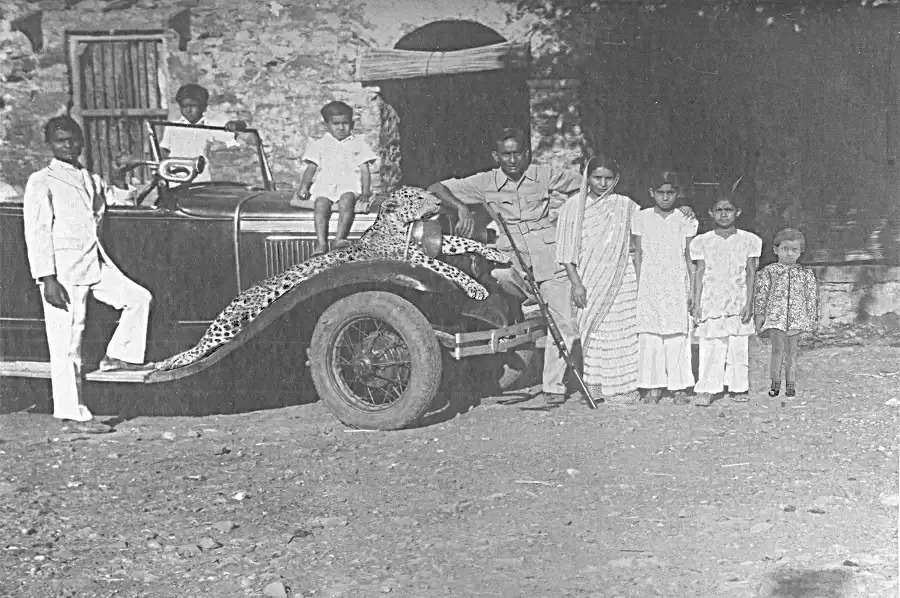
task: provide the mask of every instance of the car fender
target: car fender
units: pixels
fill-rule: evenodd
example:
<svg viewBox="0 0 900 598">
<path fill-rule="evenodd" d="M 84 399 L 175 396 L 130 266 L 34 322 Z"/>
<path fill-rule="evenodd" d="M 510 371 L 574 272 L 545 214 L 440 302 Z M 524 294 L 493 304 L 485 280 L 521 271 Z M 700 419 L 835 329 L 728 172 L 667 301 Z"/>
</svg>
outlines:
<svg viewBox="0 0 900 598">
<path fill-rule="evenodd" d="M 445 294 L 462 292 L 458 286 L 441 275 L 426 268 L 409 263 L 391 260 L 373 260 L 343 264 L 322 272 L 301 283 L 271 304 L 241 330 L 240 334 L 205 357 L 189 365 L 171 370 L 158 370 L 153 372 L 144 380 L 148 383 L 170 381 L 193 375 L 213 365 L 265 330 L 282 316 L 290 312 L 298 306 L 324 292 L 333 291 L 342 287 L 378 284 L 381 288 L 392 286 L 411 289 L 419 292 Z"/>
</svg>

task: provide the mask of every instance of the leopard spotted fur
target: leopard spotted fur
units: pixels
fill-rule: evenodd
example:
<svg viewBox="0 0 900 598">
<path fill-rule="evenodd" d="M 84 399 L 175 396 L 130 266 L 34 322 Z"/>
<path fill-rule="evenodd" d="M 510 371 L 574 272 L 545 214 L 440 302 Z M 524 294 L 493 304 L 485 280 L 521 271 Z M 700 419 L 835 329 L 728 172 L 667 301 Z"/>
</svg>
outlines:
<svg viewBox="0 0 900 598">
<path fill-rule="evenodd" d="M 393 193 L 384 201 L 373 225 L 347 247 L 312 257 L 245 290 L 228 305 L 212 323 L 198 343 L 192 348 L 171 357 L 158 364 L 158 369 L 169 370 L 189 365 L 208 355 L 234 338 L 268 306 L 301 283 L 324 271 L 349 262 L 372 260 L 401 260 L 405 258 L 413 264 L 434 271 L 456 284 L 472 299 L 483 300 L 489 292 L 479 283 L 459 269 L 428 256 L 412 245 L 407 247 L 407 228 L 409 223 L 431 217 L 439 211 L 440 199 L 428 192 L 414 187 L 403 187 Z M 449 255 L 477 253 L 494 262 L 509 263 L 509 258 L 504 254 L 475 241 L 460 237 L 445 235 L 442 242 L 442 253 Z"/>
</svg>

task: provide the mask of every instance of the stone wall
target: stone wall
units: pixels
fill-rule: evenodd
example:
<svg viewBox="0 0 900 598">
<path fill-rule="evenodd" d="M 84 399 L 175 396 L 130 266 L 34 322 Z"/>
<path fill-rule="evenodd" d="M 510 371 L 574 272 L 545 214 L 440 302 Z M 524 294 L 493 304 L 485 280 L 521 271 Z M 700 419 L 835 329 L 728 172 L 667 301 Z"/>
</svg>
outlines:
<svg viewBox="0 0 900 598">
<path fill-rule="evenodd" d="M 820 328 L 826 329 L 839 325 L 864 321 L 891 313 L 900 314 L 900 267 L 865 265 L 814 266 L 819 286 L 819 295 L 820 305 L 819 322 Z"/>
<path fill-rule="evenodd" d="M 64 46 L 64 30 L 104 30 L 166 29 L 169 39 L 168 66 L 170 96 L 181 83 L 196 82 L 211 90 L 210 112 L 241 117 L 262 130 L 277 181 L 296 181 L 300 171 L 300 159 L 309 139 L 323 134 L 319 107 L 334 98 L 346 101 L 357 110 L 356 130 L 382 151 L 388 162 L 396 159 L 388 154 L 397 150 L 380 138 L 384 113 L 376 86 L 364 86 L 353 78 L 358 54 L 368 47 L 391 47 L 405 34 L 430 22 L 447 19 L 473 20 L 492 28 L 511 42 L 529 41 L 534 19 L 515 13 L 515 2 L 459 0 L 450 3 L 437 0 L 322 0 L 318 2 L 245 2 L 241 0 L 142 0 L 126 4 L 101 0 L 43 0 L 35 2 L 0 0 L 0 76 L 5 81 L 0 117 L 0 180 L 20 191 L 29 173 L 41 166 L 47 156 L 41 136 L 41 124 L 51 116 L 65 112 L 71 100 Z M 42 46 L 34 47 L 23 32 L 11 30 L 16 19 L 39 12 Z M 180 13 L 180 27 L 189 39 L 178 38 L 171 19 Z M 390 172 L 383 186 L 376 175 L 376 188 L 394 183 L 397 175 Z M 177 117 L 177 106 L 170 105 L 170 116 Z M 188 28 L 183 11 L 189 9 Z"/>
<path fill-rule="evenodd" d="M 196 81 L 211 90 L 210 111 L 242 118 L 262 130 L 277 181 L 291 183 L 299 177 L 301 155 L 310 138 L 323 134 L 319 108 L 330 99 L 343 99 L 357 110 L 357 131 L 382 152 L 382 166 L 376 169 L 375 189 L 385 190 L 399 182 L 395 114 L 380 100 L 378 86 L 365 86 L 354 79 L 356 58 L 366 48 L 391 47 L 404 35 L 431 22 L 448 19 L 472 20 L 491 28 L 510 41 L 531 43 L 534 66 L 530 83 L 532 140 L 537 161 L 570 166 L 588 149 L 584 124 L 608 137 L 611 131 L 598 125 L 605 118 L 621 127 L 625 138 L 634 138 L 630 120 L 607 104 L 598 86 L 618 71 L 599 60 L 625 47 L 617 36 L 639 39 L 641 28 L 621 33 L 615 24 L 631 21 L 612 18 L 612 8 L 602 7 L 587 20 L 564 15 L 558 26 L 539 11 L 521 11 L 529 3 L 510 0 L 321 0 L 314 2 L 219 0 L 138 0 L 132 3 L 103 0 L 0 0 L 0 197 L 20 194 L 27 176 L 48 160 L 40 129 L 47 118 L 67 111 L 71 96 L 64 44 L 66 30 L 166 30 L 169 49 L 167 63 L 170 93 L 182 83 Z M 770 128 L 758 131 L 759 138 L 778 140 L 780 151 L 757 154 L 772 161 L 756 169 L 767 172 L 755 182 L 756 218 L 769 233 L 800 205 L 801 171 L 792 167 L 798 128 L 784 115 L 770 119 L 769 104 L 763 101 L 750 107 L 762 113 L 757 120 Z M 897 270 L 883 267 L 821 268 L 823 325 L 900 310 Z M 779 59 L 779 81 L 790 82 L 798 53 L 786 51 L 795 40 L 780 30 L 764 28 L 740 39 L 774 47 L 765 56 Z M 668 15 L 636 20 L 644 26 L 652 20 L 657 31 L 667 31 Z M 679 43 L 688 44 L 681 55 L 689 56 L 691 30 L 677 27 Z M 577 45 L 560 41 L 565 35 L 582 37 L 583 53 L 579 60 Z M 853 32 L 869 23 L 862 13 L 852 21 Z M 587 75 L 586 64 L 603 76 L 593 83 Z M 715 41 L 704 22 L 699 39 Z M 689 93 L 704 95 L 702 76 Z M 623 70 L 623 81 L 646 79 Z M 581 34 L 562 26 L 579 22 Z M 879 180 L 875 172 L 866 174 L 865 180 Z M 177 107 L 170 106 L 170 116 L 177 116 Z M 597 47 L 594 37 L 606 35 Z M 896 229 L 882 236 L 896 238 Z M 769 198 L 780 198 L 777 209 Z M 657 41 L 669 39 L 657 32 Z M 882 48 L 870 39 L 869 47 Z M 798 114 L 805 108 L 791 105 Z"/>
</svg>

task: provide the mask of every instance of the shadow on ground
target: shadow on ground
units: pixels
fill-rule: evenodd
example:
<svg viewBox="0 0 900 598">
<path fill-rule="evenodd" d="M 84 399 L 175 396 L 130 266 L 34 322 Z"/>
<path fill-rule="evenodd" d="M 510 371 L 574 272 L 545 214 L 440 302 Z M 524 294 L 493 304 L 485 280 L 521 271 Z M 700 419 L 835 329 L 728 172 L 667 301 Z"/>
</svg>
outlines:
<svg viewBox="0 0 900 598">
<path fill-rule="evenodd" d="M 836 569 L 813 570 L 781 569 L 772 574 L 765 590 L 760 595 L 769 598 L 844 598 L 846 595 L 845 591 L 849 582 L 853 575 L 852 571 Z"/>
</svg>

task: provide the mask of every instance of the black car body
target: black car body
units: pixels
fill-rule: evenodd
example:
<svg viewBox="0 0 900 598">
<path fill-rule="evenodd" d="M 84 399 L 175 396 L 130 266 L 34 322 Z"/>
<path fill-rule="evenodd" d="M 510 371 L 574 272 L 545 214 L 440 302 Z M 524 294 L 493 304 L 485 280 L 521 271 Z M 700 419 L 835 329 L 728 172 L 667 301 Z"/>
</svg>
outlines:
<svg viewBox="0 0 900 598">
<path fill-rule="evenodd" d="M 153 135 L 152 158 L 146 166 L 154 177 L 140 206 L 109 206 L 103 221 L 102 242 L 119 267 L 154 294 L 147 358 L 157 361 L 193 345 L 227 303 L 250 285 L 311 257 L 315 238 L 312 211 L 289 207 L 290 191 L 277 191 L 257 132 L 250 129 L 240 136 L 245 139 L 240 166 L 227 167 L 227 154 L 215 164 L 212 182 L 191 183 L 200 164 L 196 157 L 175 157 L 162 161 Z M 406 381 L 393 390 L 399 396 L 372 402 L 365 395 L 371 390 L 349 391 L 336 364 L 315 376 L 319 356 L 308 351 L 322 314 L 337 303 L 360 293 L 374 293 L 413 306 L 427 325 L 425 347 L 408 346 L 408 354 L 431 351 L 458 359 L 517 351 L 514 360 L 503 359 L 485 370 L 496 372 L 501 388 L 515 383 L 532 359 L 528 352 L 543 334 L 543 322 L 539 317 L 525 318 L 496 285 L 486 301 L 471 301 L 456 285 L 431 271 L 402 261 L 344 264 L 312 277 L 278 300 L 236 338 L 193 365 L 168 371 L 105 373 L 86 368 L 88 382 L 132 382 L 165 386 L 209 369 L 256 338 L 266 352 L 265 331 L 292 325 L 294 334 L 277 336 L 269 350 L 283 354 L 285 342 L 307 357 L 319 395 L 345 423 L 361 427 L 396 428 L 413 424 L 434 400 L 438 384 L 433 380 L 419 391 L 409 385 L 418 372 L 393 370 L 391 375 Z M 24 242 L 21 201 L 0 203 L 2 285 L 0 289 L 0 321 L 2 336 L 0 372 L 7 376 L 50 377 L 40 295 L 29 273 Z M 98 362 L 118 314 L 115 310 L 91 308 L 84 340 L 85 367 Z M 454 263 L 491 285 L 488 268 L 475 257 L 454 257 Z M 357 213 L 350 238 L 361 234 L 375 220 L 375 213 Z M 441 355 L 429 359 L 438 369 L 425 374 L 431 379 L 440 377 Z M 407 398 L 416 404 L 414 409 L 398 409 Z M 155 123 L 151 126 L 180 126 L 173 123 Z"/>
</svg>

